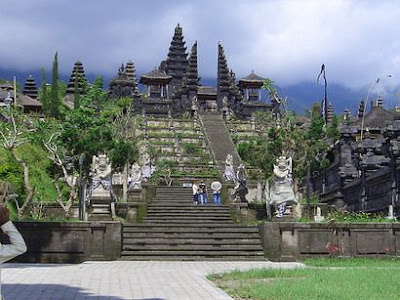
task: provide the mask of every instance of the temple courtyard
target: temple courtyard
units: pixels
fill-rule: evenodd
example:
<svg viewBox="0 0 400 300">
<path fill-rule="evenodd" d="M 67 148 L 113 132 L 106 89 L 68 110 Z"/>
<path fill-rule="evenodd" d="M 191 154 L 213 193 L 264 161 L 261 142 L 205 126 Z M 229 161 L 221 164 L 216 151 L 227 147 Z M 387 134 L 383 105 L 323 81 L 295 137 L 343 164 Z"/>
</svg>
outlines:
<svg viewBox="0 0 400 300">
<path fill-rule="evenodd" d="M 246 262 L 194 262 L 140 261 L 136 262 L 120 261 L 110 262 L 87 262 L 79 264 L 3 264 L 2 269 L 2 289 L 6 300 L 81 300 L 85 299 L 98 300 L 160 300 L 164 299 L 183 300 L 195 300 L 199 299 L 216 300 L 233 299 L 206 278 L 207 275 L 235 270 L 247 270 L 257 268 L 294 268 L 303 267 L 302 263 Z"/>
</svg>

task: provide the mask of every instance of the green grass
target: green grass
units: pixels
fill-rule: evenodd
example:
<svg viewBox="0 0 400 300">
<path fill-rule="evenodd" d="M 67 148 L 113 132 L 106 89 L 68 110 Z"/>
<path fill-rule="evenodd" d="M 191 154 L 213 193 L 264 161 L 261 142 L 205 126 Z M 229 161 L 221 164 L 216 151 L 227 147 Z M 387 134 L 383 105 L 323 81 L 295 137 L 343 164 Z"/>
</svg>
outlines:
<svg viewBox="0 0 400 300">
<path fill-rule="evenodd" d="M 396 257 L 392 257 L 372 258 L 363 257 L 353 258 L 321 258 L 303 259 L 302 262 L 308 266 L 315 267 L 396 267 L 400 268 L 400 257 Z"/>
<path fill-rule="evenodd" d="M 250 299 L 254 300 L 267 299 L 283 299 L 287 300 L 310 299 L 380 299 L 390 300 L 399 298 L 400 290 L 399 282 L 400 278 L 400 260 L 395 258 L 387 259 L 311 259 L 303 261 L 310 268 L 298 269 L 257 269 L 245 272 L 236 271 L 220 275 L 213 275 L 208 277 L 235 299 Z"/>
</svg>

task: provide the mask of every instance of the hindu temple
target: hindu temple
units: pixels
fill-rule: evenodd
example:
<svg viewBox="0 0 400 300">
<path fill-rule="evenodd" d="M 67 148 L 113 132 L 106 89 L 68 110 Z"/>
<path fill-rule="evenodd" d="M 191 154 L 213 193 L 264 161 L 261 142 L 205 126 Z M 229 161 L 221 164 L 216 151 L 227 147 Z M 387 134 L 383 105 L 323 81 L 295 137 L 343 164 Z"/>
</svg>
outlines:
<svg viewBox="0 0 400 300">
<path fill-rule="evenodd" d="M 217 86 L 203 86 L 199 80 L 197 40 L 192 46 L 188 55 L 182 27 L 178 24 L 175 29 L 166 59 L 159 63 L 159 67 L 141 75 L 139 82 L 145 89 L 144 95 L 140 96 L 133 61 L 119 68 L 118 76 L 110 81 L 109 90 L 111 97 L 131 97 L 135 99 L 134 109 L 137 113 L 150 115 L 155 117 L 178 116 L 185 114 L 193 115 L 198 113 L 202 114 L 207 113 L 220 114 L 226 117 L 233 115 L 242 118 L 250 118 L 255 111 L 271 111 L 274 107 L 273 103 L 268 103 L 262 99 L 260 90 L 265 79 L 253 72 L 245 77 L 237 80 L 234 71 L 229 68 L 222 43 L 218 43 L 217 50 Z"/>
</svg>

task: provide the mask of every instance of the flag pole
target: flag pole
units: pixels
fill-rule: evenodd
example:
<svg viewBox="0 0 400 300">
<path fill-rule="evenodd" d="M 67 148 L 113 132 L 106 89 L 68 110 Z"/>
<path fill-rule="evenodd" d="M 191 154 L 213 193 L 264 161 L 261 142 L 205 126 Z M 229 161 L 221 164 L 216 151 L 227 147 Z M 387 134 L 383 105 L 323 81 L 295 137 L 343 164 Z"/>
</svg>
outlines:
<svg viewBox="0 0 400 300">
<path fill-rule="evenodd" d="M 16 76 L 14 76 L 13 79 L 13 83 L 14 99 L 14 107 L 16 110 L 17 106 L 17 100 L 16 85 Z"/>
<path fill-rule="evenodd" d="M 324 79 L 324 96 L 321 107 L 321 115 L 323 112 L 323 117 L 326 125 L 328 123 L 327 108 L 327 82 L 326 75 L 325 66 L 326 65 L 322 64 L 320 73 L 319 74 L 317 78 L 317 85 L 321 76 L 322 75 Z"/>
</svg>

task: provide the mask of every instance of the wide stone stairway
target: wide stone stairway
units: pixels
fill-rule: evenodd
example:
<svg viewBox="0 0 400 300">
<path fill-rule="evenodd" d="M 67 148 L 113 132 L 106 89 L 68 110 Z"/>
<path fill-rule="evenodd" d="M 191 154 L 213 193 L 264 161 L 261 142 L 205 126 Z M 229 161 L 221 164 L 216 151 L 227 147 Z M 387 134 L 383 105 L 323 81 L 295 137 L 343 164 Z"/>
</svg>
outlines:
<svg viewBox="0 0 400 300">
<path fill-rule="evenodd" d="M 240 226 L 235 224 L 230 216 L 228 205 L 214 205 L 211 198 L 208 204 L 193 206 L 191 188 L 173 187 L 158 187 L 156 196 L 148 207 L 147 215 L 142 224 L 123 225 L 122 260 L 248 260 L 265 260 L 258 230 L 256 226 Z"/>
<path fill-rule="evenodd" d="M 227 154 L 232 154 L 233 158 L 234 165 L 236 166 L 240 164 L 241 160 L 238 154 L 231 138 L 228 130 L 224 121 L 220 115 L 212 114 L 205 114 L 200 116 L 205 134 L 210 145 L 210 147 L 213 153 L 219 169 L 223 174 Z"/>
</svg>

